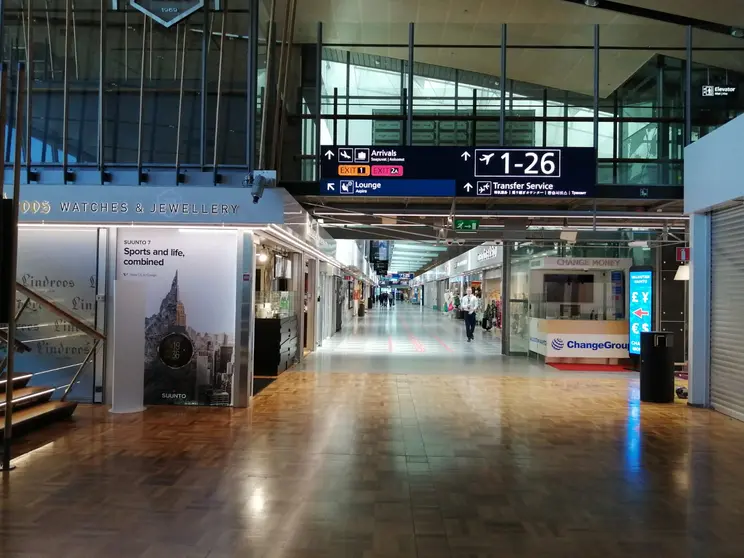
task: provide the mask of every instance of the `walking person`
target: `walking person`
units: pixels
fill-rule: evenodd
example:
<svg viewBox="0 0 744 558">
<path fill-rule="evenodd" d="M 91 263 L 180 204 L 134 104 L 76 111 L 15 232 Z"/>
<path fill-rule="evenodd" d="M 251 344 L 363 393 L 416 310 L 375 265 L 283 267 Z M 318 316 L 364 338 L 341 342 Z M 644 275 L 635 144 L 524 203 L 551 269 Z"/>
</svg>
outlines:
<svg viewBox="0 0 744 558">
<path fill-rule="evenodd" d="M 472 293 L 472 288 L 468 287 L 466 293 L 461 302 L 461 309 L 463 309 L 466 328 L 466 332 L 468 343 L 474 339 L 474 331 L 476 323 L 476 312 L 478 308 L 479 302 L 478 298 Z"/>
</svg>

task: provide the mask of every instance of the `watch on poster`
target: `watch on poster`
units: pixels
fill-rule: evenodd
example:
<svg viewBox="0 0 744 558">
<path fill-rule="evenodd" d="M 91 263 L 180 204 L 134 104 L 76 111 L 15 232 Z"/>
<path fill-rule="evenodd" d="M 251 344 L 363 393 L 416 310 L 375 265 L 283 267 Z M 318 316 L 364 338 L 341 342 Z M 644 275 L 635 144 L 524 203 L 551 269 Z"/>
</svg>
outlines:
<svg viewBox="0 0 744 558">
<path fill-rule="evenodd" d="M 194 346 L 190 338 L 183 333 L 170 333 L 163 338 L 158 346 L 158 354 L 160 359 L 163 364 L 172 369 L 176 369 L 183 368 L 191 362 L 194 354 Z"/>
</svg>

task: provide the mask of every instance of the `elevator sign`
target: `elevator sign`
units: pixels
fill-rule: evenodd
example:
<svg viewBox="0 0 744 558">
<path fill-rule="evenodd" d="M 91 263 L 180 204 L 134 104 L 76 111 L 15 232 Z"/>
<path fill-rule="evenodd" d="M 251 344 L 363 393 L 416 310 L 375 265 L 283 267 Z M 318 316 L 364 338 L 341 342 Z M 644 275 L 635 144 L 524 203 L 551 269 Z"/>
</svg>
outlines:
<svg viewBox="0 0 744 558">
<path fill-rule="evenodd" d="M 204 6 L 204 0 L 130 0 L 130 5 L 141 12 L 150 17 L 165 27 L 170 27 L 177 23 Z"/>
<path fill-rule="evenodd" d="M 629 353 L 639 355 L 641 346 L 641 332 L 651 332 L 652 323 L 653 297 L 653 271 L 649 268 L 643 269 L 631 269 L 629 273 L 629 295 L 630 299 L 629 306 Z"/>
</svg>

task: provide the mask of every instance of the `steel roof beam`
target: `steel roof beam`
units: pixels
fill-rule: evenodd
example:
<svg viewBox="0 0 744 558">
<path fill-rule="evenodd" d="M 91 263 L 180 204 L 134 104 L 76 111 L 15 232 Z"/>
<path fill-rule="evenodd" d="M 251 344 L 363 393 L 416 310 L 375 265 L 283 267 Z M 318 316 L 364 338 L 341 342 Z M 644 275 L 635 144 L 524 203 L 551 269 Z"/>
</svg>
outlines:
<svg viewBox="0 0 744 558">
<path fill-rule="evenodd" d="M 620 2 L 609 0 L 598 0 L 597 6 L 587 6 L 586 9 L 594 9 L 614 12 L 659 22 L 691 27 L 709 32 L 727 35 L 731 36 L 733 32 L 740 28 L 713 22 L 648 8 L 625 4 Z M 582 5 L 586 5 L 585 0 L 558 0 L 563 2 Z"/>
</svg>

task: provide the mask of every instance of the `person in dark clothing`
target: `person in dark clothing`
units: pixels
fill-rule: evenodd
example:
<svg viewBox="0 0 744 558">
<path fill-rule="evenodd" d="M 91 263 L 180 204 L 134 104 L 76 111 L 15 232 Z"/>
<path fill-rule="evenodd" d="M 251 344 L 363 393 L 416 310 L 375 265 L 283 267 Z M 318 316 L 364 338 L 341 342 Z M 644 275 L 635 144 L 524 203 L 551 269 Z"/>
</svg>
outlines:
<svg viewBox="0 0 744 558">
<path fill-rule="evenodd" d="M 466 293 L 461 302 L 461 309 L 463 309 L 466 328 L 466 335 L 469 342 L 473 340 L 476 321 L 476 312 L 478 308 L 479 302 L 478 298 L 472 293 L 472 289 L 468 286 Z"/>
</svg>

